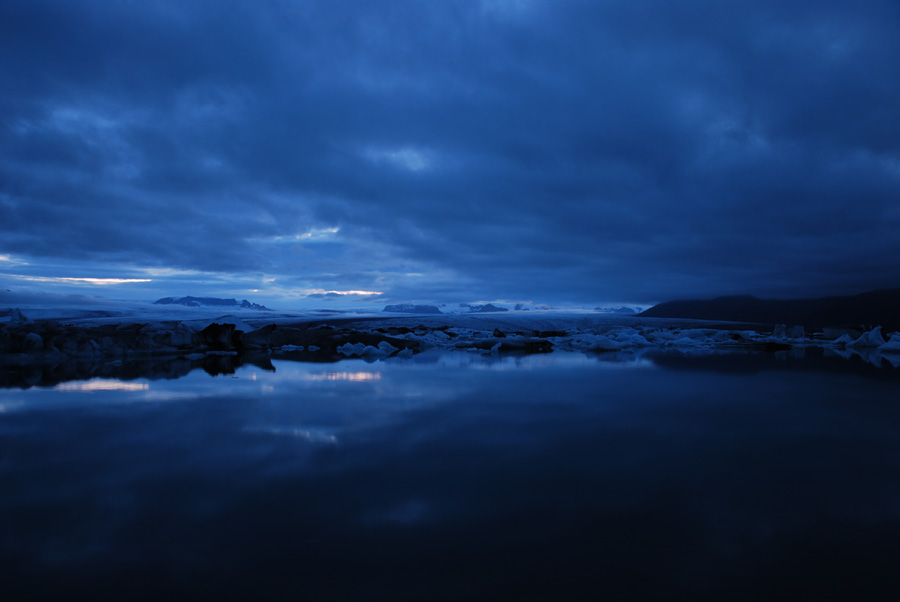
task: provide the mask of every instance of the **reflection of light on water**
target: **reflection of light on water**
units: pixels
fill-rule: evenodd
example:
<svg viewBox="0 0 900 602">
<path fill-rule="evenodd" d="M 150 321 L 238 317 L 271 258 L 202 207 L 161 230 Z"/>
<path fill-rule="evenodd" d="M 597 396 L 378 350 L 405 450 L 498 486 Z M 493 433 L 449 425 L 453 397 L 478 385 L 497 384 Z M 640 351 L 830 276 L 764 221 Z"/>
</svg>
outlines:
<svg viewBox="0 0 900 602">
<path fill-rule="evenodd" d="M 95 379 L 88 381 L 60 383 L 53 390 L 65 392 L 84 392 L 107 391 L 144 391 L 149 390 L 149 383 L 125 382 L 108 379 Z"/>
<path fill-rule="evenodd" d="M 340 381 L 363 382 L 376 381 L 381 380 L 382 376 L 381 372 L 327 372 L 329 373 L 308 374 L 305 379 L 312 381 Z"/>
</svg>

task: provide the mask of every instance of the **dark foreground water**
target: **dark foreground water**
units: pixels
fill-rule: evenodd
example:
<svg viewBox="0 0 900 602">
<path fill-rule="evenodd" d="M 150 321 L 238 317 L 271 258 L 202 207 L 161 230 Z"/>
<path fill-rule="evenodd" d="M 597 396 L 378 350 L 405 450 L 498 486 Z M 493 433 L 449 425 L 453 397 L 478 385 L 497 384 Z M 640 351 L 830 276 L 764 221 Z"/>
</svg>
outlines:
<svg viewBox="0 0 900 602">
<path fill-rule="evenodd" d="M 275 373 L 251 366 L 214 378 L 198 370 L 179 380 L 78 380 L 51 388 L 0 390 L 0 599 L 495 600 L 541 599 L 646 600 L 896 600 L 900 580 L 900 370 L 824 358 L 778 358 L 774 355 L 608 360 L 571 353 L 496 360 L 459 353 L 403 361 L 314 364 L 274 361 Z"/>
</svg>

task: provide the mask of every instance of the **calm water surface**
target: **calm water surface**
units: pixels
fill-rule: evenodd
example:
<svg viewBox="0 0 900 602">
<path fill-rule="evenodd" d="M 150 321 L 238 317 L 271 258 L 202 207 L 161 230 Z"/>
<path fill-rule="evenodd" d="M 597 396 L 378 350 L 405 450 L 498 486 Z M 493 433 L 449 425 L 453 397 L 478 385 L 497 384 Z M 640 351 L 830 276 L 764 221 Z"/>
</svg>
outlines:
<svg viewBox="0 0 900 602">
<path fill-rule="evenodd" d="M 565 353 L 500 359 L 456 353 L 374 363 L 350 360 L 329 365 L 274 360 L 274 372 L 251 366 L 215 378 L 199 370 L 177 380 L 83 380 L 46 388 L 0 390 L 0 598 L 37 599 L 469 600 L 474 599 L 895 600 L 900 580 L 900 370 L 819 358 L 794 359 L 759 356 L 628 358 L 623 362 Z"/>
</svg>

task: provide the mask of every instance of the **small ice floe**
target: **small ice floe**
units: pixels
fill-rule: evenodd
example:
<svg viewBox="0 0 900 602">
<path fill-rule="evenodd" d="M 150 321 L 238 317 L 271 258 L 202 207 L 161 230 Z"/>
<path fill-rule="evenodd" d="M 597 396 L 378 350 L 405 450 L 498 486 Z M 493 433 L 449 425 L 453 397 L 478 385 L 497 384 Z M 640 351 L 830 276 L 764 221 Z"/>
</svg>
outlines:
<svg viewBox="0 0 900 602">
<path fill-rule="evenodd" d="M 871 330 L 862 334 L 858 339 L 846 344 L 846 347 L 851 348 L 878 348 L 884 345 L 886 341 L 884 339 L 881 332 L 881 326 L 877 326 Z"/>
<path fill-rule="evenodd" d="M 280 347 L 280 350 L 285 352 L 294 351 L 304 351 L 305 347 L 301 345 L 285 344 Z"/>
<path fill-rule="evenodd" d="M 583 349 L 590 351 L 617 351 L 623 349 L 624 344 L 609 336 L 603 335 L 583 335 L 577 339 L 577 343 L 581 345 Z"/>
<path fill-rule="evenodd" d="M 878 348 L 880 352 L 885 353 L 895 354 L 896 353 L 900 354 L 900 333 L 894 333 L 889 340 Z"/>
<path fill-rule="evenodd" d="M 644 347 L 653 345 L 640 331 L 633 328 L 623 328 L 609 331 L 606 336 L 622 348 Z"/>
<path fill-rule="evenodd" d="M 844 347 L 851 343 L 856 339 L 845 333 L 832 341 L 832 345 L 840 347 Z"/>
<path fill-rule="evenodd" d="M 24 315 L 19 308 L 14 308 L 10 315 L 10 324 L 23 324 L 32 323 L 33 321 Z"/>
</svg>

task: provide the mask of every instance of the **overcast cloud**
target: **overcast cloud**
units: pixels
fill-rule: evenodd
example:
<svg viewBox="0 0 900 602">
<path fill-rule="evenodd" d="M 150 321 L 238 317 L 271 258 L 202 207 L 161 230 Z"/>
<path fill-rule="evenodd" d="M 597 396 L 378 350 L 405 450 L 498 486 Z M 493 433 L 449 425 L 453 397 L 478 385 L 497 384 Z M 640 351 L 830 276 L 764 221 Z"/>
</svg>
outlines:
<svg viewBox="0 0 900 602">
<path fill-rule="evenodd" d="M 246 297 L 284 305 L 307 296 L 354 290 L 359 298 L 423 302 L 648 303 L 673 298 L 745 293 L 767 296 L 817 296 L 900 286 L 900 4 L 893 0 L 614 1 L 520 0 L 447 1 L 149 2 L 5 0 L 0 6 L 0 284 L 9 289 L 87 290 L 124 299 L 202 293 Z M 136 279 L 150 282 L 96 283 L 55 278 Z"/>
</svg>

